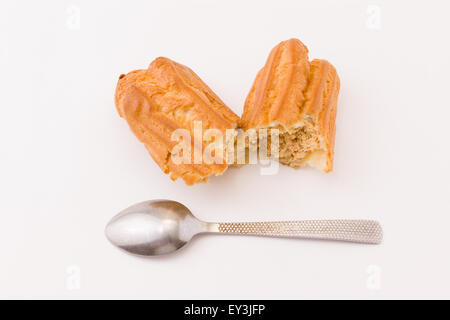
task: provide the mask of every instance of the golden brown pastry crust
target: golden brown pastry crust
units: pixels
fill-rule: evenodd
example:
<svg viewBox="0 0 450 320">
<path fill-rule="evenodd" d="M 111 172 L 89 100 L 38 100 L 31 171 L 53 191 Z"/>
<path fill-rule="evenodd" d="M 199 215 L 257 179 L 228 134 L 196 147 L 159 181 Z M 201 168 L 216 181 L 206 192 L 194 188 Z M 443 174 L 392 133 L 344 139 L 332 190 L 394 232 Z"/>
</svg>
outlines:
<svg viewBox="0 0 450 320">
<path fill-rule="evenodd" d="M 244 129 L 270 126 L 275 123 L 279 123 L 285 126 L 291 126 L 300 120 L 300 106 L 305 102 L 304 91 L 308 82 L 310 65 L 308 59 L 308 50 L 299 40 L 294 39 L 282 42 L 272 49 L 265 65 L 259 72 L 254 82 L 250 92 L 246 100 L 242 117 L 241 124 Z"/>
<path fill-rule="evenodd" d="M 316 124 L 327 153 L 326 165 L 322 169 L 326 172 L 331 171 L 333 166 L 336 109 L 339 90 L 339 80 L 335 68 L 328 62 L 324 60 L 314 60 L 310 63 L 308 59 L 308 51 L 305 45 L 297 39 L 290 39 L 279 44 L 272 50 L 265 65 L 259 72 L 245 102 L 244 109 L 240 124 L 245 130 L 253 128 L 270 127 L 281 127 L 287 130 L 292 129 L 308 119 Z"/>
<path fill-rule="evenodd" d="M 306 101 L 303 108 L 303 114 L 308 116 L 314 119 L 320 133 L 324 142 L 327 154 L 327 159 L 324 171 L 329 173 L 333 168 L 334 151 L 335 135 L 335 121 L 337 109 L 337 104 L 340 87 L 340 81 L 335 69 L 328 61 L 324 60 L 314 59 L 311 63 L 311 70 L 308 87 L 306 93 Z"/>
<path fill-rule="evenodd" d="M 120 76 L 116 89 L 115 102 L 118 111 L 121 117 L 125 118 L 134 134 L 143 143 L 154 160 L 166 174 L 170 173 L 171 180 L 175 180 L 180 177 L 189 185 L 199 182 L 207 182 L 210 175 L 220 175 L 229 167 L 225 162 L 221 164 L 175 164 L 171 158 L 171 151 L 178 142 L 170 140 L 174 129 L 186 129 L 190 131 L 193 138 L 193 121 L 201 121 L 203 130 L 212 129 L 218 129 L 225 134 L 225 130 L 235 128 L 239 119 L 191 69 L 167 58 L 160 57 L 154 60 L 146 70 L 137 70 Z"/>
</svg>

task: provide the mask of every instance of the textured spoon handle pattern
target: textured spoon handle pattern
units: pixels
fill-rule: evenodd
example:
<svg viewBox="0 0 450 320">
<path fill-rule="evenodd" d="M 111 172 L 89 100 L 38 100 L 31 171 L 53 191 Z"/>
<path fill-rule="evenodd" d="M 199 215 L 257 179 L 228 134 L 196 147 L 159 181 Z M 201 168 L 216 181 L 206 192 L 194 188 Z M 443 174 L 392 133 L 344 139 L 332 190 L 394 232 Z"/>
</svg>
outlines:
<svg viewBox="0 0 450 320">
<path fill-rule="evenodd" d="M 382 229 L 378 222 L 370 220 L 307 220 L 303 221 L 264 222 L 221 223 L 218 224 L 218 231 L 221 233 L 284 237 L 292 237 L 310 239 L 334 240 L 374 244 L 379 244 L 382 240 Z"/>
</svg>

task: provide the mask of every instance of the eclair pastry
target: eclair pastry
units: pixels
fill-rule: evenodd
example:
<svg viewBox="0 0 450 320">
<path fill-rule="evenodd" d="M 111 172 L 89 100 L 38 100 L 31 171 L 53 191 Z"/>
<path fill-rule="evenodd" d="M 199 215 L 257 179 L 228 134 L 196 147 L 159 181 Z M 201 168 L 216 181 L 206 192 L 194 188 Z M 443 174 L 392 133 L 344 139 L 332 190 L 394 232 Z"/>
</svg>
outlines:
<svg viewBox="0 0 450 320">
<path fill-rule="evenodd" d="M 336 109 L 340 83 L 335 69 L 328 61 L 316 59 L 309 63 L 308 50 L 304 44 L 297 39 L 290 39 L 279 44 L 272 50 L 263 68 L 259 71 L 245 102 L 244 111 L 240 124 L 244 130 L 264 128 L 274 128 L 279 129 L 279 159 L 280 163 L 296 168 L 307 166 L 318 168 L 325 172 L 331 171 L 333 166 Z"/>
<path fill-rule="evenodd" d="M 135 135 L 145 146 L 152 157 L 162 170 L 173 180 L 181 177 L 188 186 L 198 182 L 207 182 L 209 176 L 221 174 L 227 169 L 228 165 L 224 158 L 223 163 L 175 163 L 171 157 L 173 148 L 178 142 L 172 140 L 172 133 L 177 129 L 186 129 L 191 133 L 191 137 L 195 136 L 193 127 L 195 122 L 201 122 L 203 130 L 216 129 L 225 134 L 226 129 L 235 129 L 239 119 L 190 68 L 166 58 L 161 57 L 154 60 L 147 69 L 133 71 L 125 75 L 121 75 L 116 88 L 115 103 L 120 116 L 124 118 Z M 205 143 L 201 136 L 200 147 Z M 192 149 L 196 148 L 192 138 Z"/>
</svg>

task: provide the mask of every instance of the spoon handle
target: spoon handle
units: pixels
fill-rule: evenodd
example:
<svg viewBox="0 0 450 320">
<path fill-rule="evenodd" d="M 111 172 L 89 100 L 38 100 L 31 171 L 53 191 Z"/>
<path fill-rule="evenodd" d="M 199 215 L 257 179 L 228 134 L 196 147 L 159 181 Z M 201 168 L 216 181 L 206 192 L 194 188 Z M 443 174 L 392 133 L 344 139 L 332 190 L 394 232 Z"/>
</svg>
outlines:
<svg viewBox="0 0 450 320">
<path fill-rule="evenodd" d="M 288 237 L 310 239 L 332 240 L 374 244 L 378 244 L 382 241 L 382 230 L 380 225 L 377 221 L 369 220 L 305 220 L 303 221 L 262 222 L 219 223 L 214 224 L 214 231 L 220 233 L 283 237 Z"/>
</svg>

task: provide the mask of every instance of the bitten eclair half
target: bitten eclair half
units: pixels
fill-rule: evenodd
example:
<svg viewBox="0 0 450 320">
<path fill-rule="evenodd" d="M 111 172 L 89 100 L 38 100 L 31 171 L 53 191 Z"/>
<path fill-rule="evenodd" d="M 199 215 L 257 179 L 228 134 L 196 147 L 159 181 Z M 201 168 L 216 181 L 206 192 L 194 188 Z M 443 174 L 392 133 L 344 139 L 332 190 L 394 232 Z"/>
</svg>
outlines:
<svg viewBox="0 0 450 320">
<path fill-rule="evenodd" d="M 179 142 L 172 140 L 175 129 L 184 129 L 190 133 L 192 150 L 193 155 L 196 148 L 203 148 L 205 144 L 203 135 L 200 136 L 200 140 L 195 143 L 194 124 L 201 123 L 202 130 L 215 129 L 224 134 L 227 129 L 235 130 L 239 119 L 199 77 L 190 68 L 166 58 L 161 57 L 154 60 L 147 69 L 133 71 L 125 75 L 121 75 L 116 88 L 115 103 L 120 116 L 124 118 L 135 135 L 145 146 L 152 157 L 162 170 L 173 180 L 181 177 L 188 186 L 198 182 L 207 182 L 209 176 L 222 174 L 228 167 L 227 161 L 223 160 L 221 163 L 189 162 L 175 163 L 171 157 L 174 148 Z"/>
<path fill-rule="evenodd" d="M 340 86 L 339 78 L 334 67 L 328 61 L 316 59 L 309 63 L 307 47 L 297 39 L 290 39 L 279 44 L 272 50 L 265 65 L 259 72 L 247 97 L 240 125 L 245 129 L 274 128 L 279 129 L 279 161 L 283 164 L 296 168 L 308 166 L 314 167 L 329 173 L 333 167 L 333 162 L 337 100 Z"/>
</svg>

